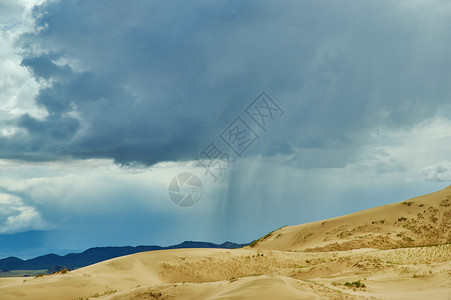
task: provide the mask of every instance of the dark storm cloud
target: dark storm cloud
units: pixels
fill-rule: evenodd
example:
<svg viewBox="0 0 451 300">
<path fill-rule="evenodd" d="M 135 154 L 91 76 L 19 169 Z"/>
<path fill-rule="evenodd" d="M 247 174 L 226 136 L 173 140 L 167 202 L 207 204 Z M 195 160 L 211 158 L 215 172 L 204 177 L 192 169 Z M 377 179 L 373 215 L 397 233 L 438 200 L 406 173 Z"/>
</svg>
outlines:
<svg viewBox="0 0 451 300">
<path fill-rule="evenodd" d="M 65 139 L 71 138 L 79 127 L 79 122 L 75 119 L 66 117 L 52 116 L 48 117 L 45 121 L 40 121 L 33 118 L 26 114 L 21 117 L 18 122 L 19 126 L 26 128 L 32 134 L 43 135 L 50 138 L 54 140 Z"/>
<path fill-rule="evenodd" d="M 48 3 L 36 8 L 34 14 L 39 32 L 22 36 L 21 45 L 29 52 L 23 62 L 37 78 L 49 80 L 51 86 L 42 89 L 35 101 L 50 113 L 46 120 L 34 120 L 25 114 L 17 123 L 30 133 L 0 142 L 9 146 L 1 153 L 4 157 L 21 151 L 24 144 L 32 143 L 34 152 L 46 156 L 70 155 L 83 158 L 98 157 L 112 158 L 121 163 L 139 162 L 151 165 L 160 161 L 192 159 L 264 89 L 287 111 L 284 116 L 249 153 L 303 155 L 297 164 L 302 167 L 332 167 L 343 166 L 352 159 L 358 147 L 367 141 L 369 133 L 379 127 L 398 128 L 412 125 L 445 110 L 450 99 L 451 65 L 447 50 L 450 46 L 449 8 L 439 3 L 410 5 L 388 1 L 334 3 L 322 1 L 285 1 L 281 3 L 270 1 L 197 1 L 193 2 L 171 1 L 63 1 Z"/>
<path fill-rule="evenodd" d="M 58 58 L 54 56 L 44 55 L 36 57 L 27 58 L 22 61 L 22 65 L 30 68 L 37 77 L 41 77 L 48 80 L 48 79 L 58 77 L 64 77 L 70 74 L 70 69 L 67 65 L 62 68 L 53 63 L 52 59 Z"/>
</svg>

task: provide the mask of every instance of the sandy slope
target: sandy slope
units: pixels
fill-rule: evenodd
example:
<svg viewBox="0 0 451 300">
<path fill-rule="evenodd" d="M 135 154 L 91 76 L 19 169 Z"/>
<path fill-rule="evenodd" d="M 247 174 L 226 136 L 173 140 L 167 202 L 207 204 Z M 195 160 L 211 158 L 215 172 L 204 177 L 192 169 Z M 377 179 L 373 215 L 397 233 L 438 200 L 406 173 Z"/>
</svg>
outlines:
<svg viewBox="0 0 451 300">
<path fill-rule="evenodd" d="M 451 187 L 438 192 L 399 203 L 384 206 L 329 220 L 302 225 L 283 228 L 262 239 L 252 248 L 230 250 L 212 249 L 184 249 L 147 252 L 121 257 L 76 270 L 69 273 L 33 278 L 0 278 L 0 299 L 56 299 L 184 299 L 188 300 L 227 299 L 257 299 L 261 300 L 288 299 L 451 299 L 451 244 L 431 246 L 390 249 L 392 246 L 441 243 L 449 241 L 450 233 L 450 209 L 449 202 Z M 363 283 L 366 287 L 346 286 L 357 281 Z"/>
<path fill-rule="evenodd" d="M 62 275 L 54 275 L 37 278 L 9 278 L 0 280 L 0 299 L 85 299 L 89 297 L 93 299 L 190 299 L 194 300 L 213 299 L 362 299 L 370 298 L 395 299 L 448 299 L 451 294 L 451 245 L 382 250 L 367 249 L 333 252 L 290 252 L 274 250 L 252 250 L 246 249 L 228 250 L 206 249 L 172 250 L 140 253 L 103 262 Z M 352 282 L 360 279 L 367 288 L 352 289 L 344 286 L 344 282 Z"/>
<path fill-rule="evenodd" d="M 285 227 L 275 231 L 259 240 L 254 247 L 260 249 L 299 250 L 332 251 L 337 250 L 346 250 L 364 248 L 390 249 L 396 247 L 401 247 L 419 245 L 429 245 L 451 243 L 451 186 L 440 191 L 401 202 L 378 207 L 331 219 L 301 225 Z"/>
</svg>

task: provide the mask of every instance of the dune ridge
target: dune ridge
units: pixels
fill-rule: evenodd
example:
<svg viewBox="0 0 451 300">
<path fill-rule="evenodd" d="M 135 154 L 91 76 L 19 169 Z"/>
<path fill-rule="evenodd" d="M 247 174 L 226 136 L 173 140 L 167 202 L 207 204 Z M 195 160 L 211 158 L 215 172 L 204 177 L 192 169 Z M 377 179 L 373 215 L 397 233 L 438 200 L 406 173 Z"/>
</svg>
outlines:
<svg viewBox="0 0 451 300">
<path fill-rule="evenodd" d="M 252 246 L 257 249 L 299 250 L 310 251 L 333 251 L 365 248 L 388 249 L 402 247 L 433 245 L 451 243 L 451 186 L 440 191 L 397 203 L 390 204 L 330 219 L 300 225 L 283 227 L 256 241 Z"/>
</svg>

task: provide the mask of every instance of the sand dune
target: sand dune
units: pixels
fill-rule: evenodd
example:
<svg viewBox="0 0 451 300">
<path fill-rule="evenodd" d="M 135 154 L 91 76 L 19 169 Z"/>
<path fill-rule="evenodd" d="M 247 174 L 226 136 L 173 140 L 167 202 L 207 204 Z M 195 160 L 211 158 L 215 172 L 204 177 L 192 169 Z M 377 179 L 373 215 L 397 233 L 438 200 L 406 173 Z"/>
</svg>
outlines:
<svg viewBox="0 0 451 300">
<path fill-rule="evenodd" d="M 451 187 L 436 193 L 328 220 L 280 229 L 261 239 L 252 247 L 232 250 L 218 249 L 184 249 L 147 252 L 116 258 L 67 273 L 33 278 L 0 278 L 0 300 L 16 299 L 117 299 L 165 299 L 199 300 L 216 299 L 362 299 L 451 299 L 451 244 L 446 244 L 450 239 L 450 209 L 449 202 Z M 430 246 L 406 247 L 421 244 Z"/>
<path fill-rule="evenodd" d="M 447 243 L 451 243 L 451 186 L 440 191 L 401 202 L 378 207 L 335 218 L 301 225 L 284 227 L 269 234 L 255 243 L 254 247 L 258 249 L 333 251 L 366 248 L 389 249 L 396 247 L 402 247 L 422 245 L 433 245 Z"/>
</svg>

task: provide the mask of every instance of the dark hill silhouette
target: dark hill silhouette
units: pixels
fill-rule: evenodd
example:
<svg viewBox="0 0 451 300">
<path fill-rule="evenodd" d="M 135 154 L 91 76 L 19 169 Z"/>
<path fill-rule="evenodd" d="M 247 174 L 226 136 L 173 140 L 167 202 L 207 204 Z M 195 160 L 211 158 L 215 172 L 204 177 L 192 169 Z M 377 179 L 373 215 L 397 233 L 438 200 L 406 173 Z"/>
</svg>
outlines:
<svg viewBox="0 0 451 300">
<path fill-rule="evenodd" d="M 88 249 L 81 253 L 72 253 L 62 256 L 54 254 L 49 254 L 31 259 L 25 260 L 15 257 L 9 257 L 4 259 L 0 259 L 0 270 L 36 270 L 51 269 L 62 266 L 69 269 L 79 268 L 110 259 L 122 256 L 141 252 L 150 251 L 170 249 L 191 248 L 219 248 L 228 249 L 239 248 L 248 244 L 238 244 L 230 242 L 226 242 L 222 244 L 217 244 L 205 242 L 187 241 L 180 244 L 167 247 L 155 246 L 140 246 L 134 247 L 130 246 L 120 247 L 97 247 Z"/>
</svg>

